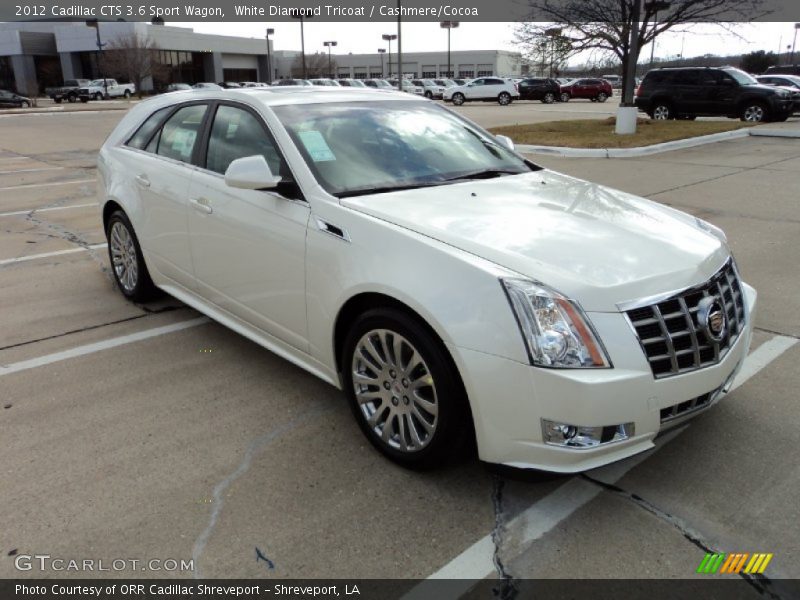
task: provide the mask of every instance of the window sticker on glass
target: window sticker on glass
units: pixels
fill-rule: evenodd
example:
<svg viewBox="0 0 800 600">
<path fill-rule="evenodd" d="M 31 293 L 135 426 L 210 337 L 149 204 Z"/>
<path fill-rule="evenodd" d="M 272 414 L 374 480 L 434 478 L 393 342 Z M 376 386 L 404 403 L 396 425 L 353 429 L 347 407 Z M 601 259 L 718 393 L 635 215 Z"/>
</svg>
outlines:
<svg viewBox="0 0 800 600">
<path fill-rule="evenodd" d="M 196 132 L 189 130 L 178 130 L 174 133 L 171 146 L 173 151 L 179 153 L 182 157 L 187 158 L 191 155 L 192 150 L 196 136 Z"/>
<path fill-rule="evenodd" d="M 315 130 L 301 131 L 298 134 L 305 148 L 314 162 L 324 162 L 337 160 L 335 156 L 320 132 Z"/>
</svg>

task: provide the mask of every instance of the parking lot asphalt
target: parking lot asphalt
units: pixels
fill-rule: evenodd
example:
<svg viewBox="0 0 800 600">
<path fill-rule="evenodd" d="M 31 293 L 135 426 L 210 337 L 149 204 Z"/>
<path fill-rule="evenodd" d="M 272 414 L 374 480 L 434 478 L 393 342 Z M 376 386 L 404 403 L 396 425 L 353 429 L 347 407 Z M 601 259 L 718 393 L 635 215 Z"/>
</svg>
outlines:
<svg viewBox="0 0 800 600">
<path fill-rule="evenodd" d="M 0 446 L 3 451 L 0 526 L 0 577 L 97 576 L 101 573 L 18 572 L 13 555 L 37 553 L 66 558 L 193 559 L 193 571 L 115 571 L 120 576 L 287 577 L 692 577 L 706 550 L 775 553 L 766 576 L 800 578 L 797 498 L 800 493 L 798 372 L 800 324 L 800 207 L 800 140 L 747 138 L 635 159 L 531 158 L 543 166 L 648 197 L 708 220 L 726 230 L 744 279 L 759 289 L 754 347 L 734 392 L 684 428 L 663 437 L 654 451 L 584 475 L 565 477 L 488 468 L 473 459 L 439 472 L 413 473 L 385 461 L 363 439 L 340 392 L 172 299 L 139 306 L 125 301 L 112 284 L 95 197 L 95 152 L 124 112 L 45 113 L 0 118 Z M 485 126 L 552 118 L 551 111 L 613 111 L 612 104 L 575 103 L 554 108 L 536 103 L 467 106 L 460 110 Z"/>
</svg>

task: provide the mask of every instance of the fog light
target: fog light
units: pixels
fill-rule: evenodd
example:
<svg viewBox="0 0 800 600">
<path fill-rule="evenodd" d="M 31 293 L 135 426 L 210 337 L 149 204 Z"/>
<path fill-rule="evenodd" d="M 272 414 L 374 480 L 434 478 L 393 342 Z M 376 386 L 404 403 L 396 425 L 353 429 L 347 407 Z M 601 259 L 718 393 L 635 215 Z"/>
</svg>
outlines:
<svg viewBox="0 0 800 600">
<path fill-rule="evenodd" d="M 635 431 L 634 422 L 608 426 L 583 426 L 560 423 L 542 419 L 542 430 L 545 443 L 562 447 L 581 449 L 591 448 L 606 444 L 625 440 L 633 436 Z"/>
</svg>

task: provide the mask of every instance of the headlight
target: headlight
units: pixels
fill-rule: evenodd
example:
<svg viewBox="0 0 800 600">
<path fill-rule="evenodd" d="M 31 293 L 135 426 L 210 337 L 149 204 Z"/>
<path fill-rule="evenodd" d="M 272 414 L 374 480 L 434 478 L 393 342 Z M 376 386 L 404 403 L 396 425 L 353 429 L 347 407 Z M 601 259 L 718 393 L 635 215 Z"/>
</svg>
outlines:
<svg viewBox="0 0 800 600">
<path fill-rule="evenodd" d="M 532 365 L 559 368 L 577 368 L 610 367 L 611 365 L 606 353 L 586 316 L 578 305 L 554 290 L 533 281 L 518 279 L 500 279 L 517 319 Z"/>
</svg>

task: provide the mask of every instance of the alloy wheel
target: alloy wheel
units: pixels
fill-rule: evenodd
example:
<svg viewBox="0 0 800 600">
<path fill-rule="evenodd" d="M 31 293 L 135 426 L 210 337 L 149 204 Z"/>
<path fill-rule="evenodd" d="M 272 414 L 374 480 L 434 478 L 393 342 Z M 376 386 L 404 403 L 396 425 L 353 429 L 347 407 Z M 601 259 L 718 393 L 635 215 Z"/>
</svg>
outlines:
<svg viewBox="0 0 800 600">
<path fill-rule="evenodd" d="M 553 103 L 555 100 L 555 95 L 551 92 L 549 92 L 545 94 L 543 99 L 544 103 L 549 104 Z"/>
<path fill-rule="evenodd" d="M 509 104 L 511 100 L 511 98 L 509 94 L 504 92 L 505 93 L 501 93 L 498 97 L 498 102 L 499 104 L 504 106 Z"/>
<path fill-rule="evenodd" d="M 463 94 L 457 93 L 452 96 L 452 101 L 454 105 L 458 105 L 459 106 L 463 104 L 464 102 L 464 98 Z"/>
<path fill-rule="evenodd" d="M 669 106 L 663 104 L 659 104 L 654 108 L 652 118 L 655 120 L 668 120 L 670 117 L 670 111 Z"/>
<path fill-rule="evenodd" d="M 373 329 L 364 334 L 356 344 L 352 360 L 352 380 L 358 408 L 370 431 L 386 446 L 402 453 L 414 453 L 426 447 L 433 439 L 437 429 L 439 408 L 435 383 L 427 363 L 407 338 L 389 329 Z"/>
<path fill-rule="evenodd" d="M 746 122 L 761 122 L 765 120 L 765 112 L 763 107 L 757 104 L 746 107 L 743 112 L 743 120 Z"/>
<path fill-rule="evenodd" d="M 128 294 L 133 292 L 138 282 L 138 260 L 133 238 L 124 223 L 117 221 L 112 225 L 109 237 L 110 249 L 112 260 L 112 265 L 118 282 Z"/>
</svg>

